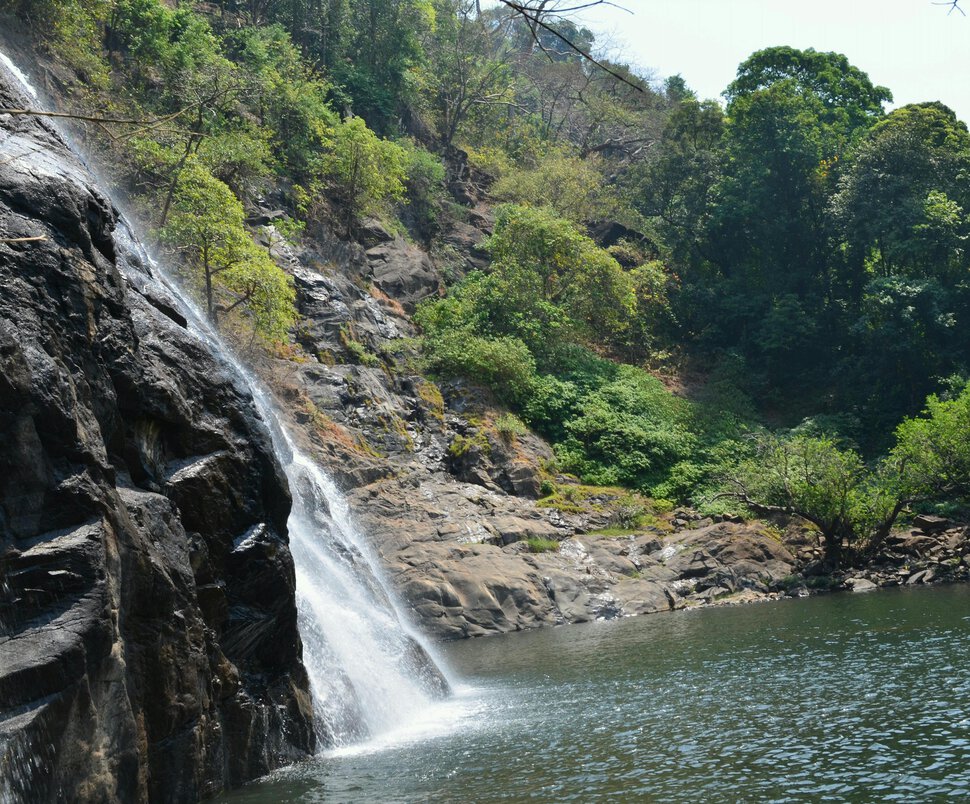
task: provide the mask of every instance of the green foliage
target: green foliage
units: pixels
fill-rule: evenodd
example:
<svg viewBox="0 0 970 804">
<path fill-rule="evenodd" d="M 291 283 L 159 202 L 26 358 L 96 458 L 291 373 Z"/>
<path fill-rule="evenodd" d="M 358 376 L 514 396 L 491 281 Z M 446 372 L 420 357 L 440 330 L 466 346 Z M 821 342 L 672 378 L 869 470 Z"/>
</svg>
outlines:
<svg viewBox="0 0 970 804">
<path fill-rule="evenodd" d="M 228 52 L 248 72 L 250 84 L 249 91 L 250 100 L 270 134 L 274 152 L 278 154 L 286 173 L 297 183 L 310 183 L 318 174 L 317 161 L 339 119 L 328 103 L 331 86 L 311 69 L 280 25 L 259 28 L 246 28 L 228 35 L 226 44 Z"/>
<path fill-rule="evenodd" d="M 480 147 L 465 145 L 464 148 L 467 154 L 469 164 L 476 169 L 492 179 L 499 179 L 508 172 L 514 169 L 513 164 L 507 152 L 501 148 L 487 145 Z"/>
<path fill-rule="evenodd" d="M 660 382 L 645 372 L 628 366 L 621 366 L 616 379 L 584 397 L 579 403 L 576 416 L 565 423 L 566 438 L 556 446 L 557 457 L 564 470 L 579 475 L 589 482 L 602 485 L 620 485 L 647 490 L 664 479 L 671 467 L 694 451 L 697 437 L 691 432 L 690 411 L 686 403 L 670 394 Z"/>
<path fill-rule="evenodd" d="M 367 214 L 380 214 L 386 211 L 388 202 L 405 198 L 406 154 L 401 146 L 380 138 L 369 129 L 361 118 L 351 118 L 344 121 L 333 130 L 328 149 L 320 159 L 319 167 L 337 199 L 342 203 L 349 237 L 355 219 Z"/>
<path fill-rule="evenodd" d="M 549 341 L 564 336 L 575 340 L 585 335 L 607 341 L 620 339 L 635 311 L 636 299 L 630 279 L 613 258 L 568 222 L 548 210 L 509 205 L 499 208 L 494 235 L 488 241 L 499 292 L 515 302 L 516 308 L 509 316 L 501 307 L 490 312 L 495 325 L 507 327 L 540 352 L 548 351 Z"/>
<path fill-rule="evenodd" d="M 445 200 L 444 184 L 445 180 L 445 169 L 440 158 L 410 140 L 403 140 L 398 143 L 404 150 L 405 160 L 404 166 L 407 215 L 418 236 L 426 243 L 430 243 L 439 232 L 441 210 Z"/>
<path fill-rule="evenodd" d="M 486 434 L 480 430 L 469 436 L 460 434 L 455 436 L 449 445 L 448 450 L 448 455 L 454 459 L 459 459 L 463 457 L 474 450 L 478 450 L 486 455 L 490 455 L 491 449 Z"/>
<path fill-rule="evenodd" d="M 967 384 L 957 398 L 942 400 L 935 396 L 929 397 L 922 415 L 903 421 L 896 430 L 896 444 L 886 462 L 896 470 L 901 494 L 907 501 L 926 500 L 941 501 L 966 498 L 970 491 L 970 384 Z"/>
<path fill-rule="evenodd" d="M 294 306 L 295 295 L 290 278 L 273 262 L 266 250 L 255 244 L 245 229 L 243 207 L 227 186 L 214 177 L 194 159 L 185 163 L 175 195 L 171 214 L 161 233 L 165 242 L 182 255 L 192 273 L 191 279 L 203 288 L 203 296 L 209 316 L 217 323 L 220 312 L 227 313 L 243 305 L 250 313 L 255 331 L 272 340 L 283 340 L 296 317 Z"/>
<path fill-rule="evenodd" d="M 929 396 L 922 416 L 903 421 L 896 430 L 896 444 L 885 459 L 867 467 L 858 453 L 827 436 L 795 434 L 784 436 L 762 434 L 757 438 L 753 456 L 740 461 L 725 475 L 723 495 L 731 496 L 759 513 L 794 513 L 816 525 L 825 539 L 827 558 L 837 566 L 846 547 L 873 552 L 881 546 L 904 507 L 913 503 L 964 499 L 970 492 L 970 384 L 956 398 L 944 401 Z"/>
<path fill-rule="evenodd" d="M 446 332 L 426 339 L 425 344 L 427 367 L 431 372 L 448 377 L 465 377 L 490 388 L 502 399 L 514 405 L 527 397 L 535 378 L 535 361 L 525 344 L 516 338 L 506 337 L 486 338 L 458 330 Z"/>
<path fill-rule="evenodd" d="M 880 514 L 888 517 L 888 511 L 875 511 L 873 495 L 869 494 L 871 479 L 860 456 L 854 451 L 841 448 L 833 439 L 800 435 L 785 437 L 764 434 L 758 437 L 753 457 L 739 463 L 728 480 L 726 492 L 758 513 L 794 513 L 814 524 L 823 534 L 828 559 L 835 564 L 840 563 L 844 547 L 870 536 L 881 523 Z"/>
<path fill-rule="evenodd" d="M 597 220 L 609 219 L 619 211 L 615 187 L 608 187 L 601 163 L 595 158 L 582 159 L 560 147 L 547 153 L 535 168 L 528 170 L 506 170 L 494 185 L 491 191 L 496 198 L 537 207 L 550 206 L 557 214 L 576 224 Z"/>
<path fill-rule="evenodd" d="M 342 327 L 340 331 L 340 339 L 342 344 L 346 349 L 355 363 L 370 367 L 377 367 L 381 365 L 379 358 L 368 350 L 366 346 L 354 337 L 348 328 Z"/>
<path fill-rule="evenodd" d="M 443 149 L 448 149 L 462 130 L 471 122 L 481 126 L 485 118 L 497 121 L 514 99 L 514 81 L 508 49 L 500 28 L 490 26 L 488 16 L 477 13 L 475 0 L 434 0 L 435 20 L 428 33 L 424 47 L 427 68 L 423 73 L 422 93 L 435 120 L 438 137 Z"/>
<path fill-rule="evenodd" d="M 538 537 L 528 537 L 525 541 L 530 553 L 558 552 L 560 546 L 560 542 L 555 540 L 546 539 Z"/>
<path fill-rule="evenodd" d="M 739 66 L 736 79 L 728 88 L 726 95 L 731 103 L 785 83 L 800 93 L 817 98 L 824 109 L 825 124 L 839 129 L 846 137 L 859 128 L 865 128 L 881 115 L 883 104 L 892 101 L 892 94 L 887 88 L 873 85 L 865 73 L 852 65 L 844 55 L 830 52 L 824 53 L 810 48 L 803 51 L 789 47 L 773 47 L 756 52 Z"/>
<path fill-rule="evenodd" d="M 528 434 L 528 429 L 521 419 L 511 413 L 504 413 L 495 419 L 494 426 L 495 430 L 501 437 L 507 441 L 513 441 L 519 436 Z"/>
<path fill-rule="evenodd" d="M 49 49 L 77 71 L 89 87 L 103 90 L 109 83 L 108 71 L 100 54 L 100 38 L 102 27 L 111 10 L 112 3 L 108 0 L 0 0 L 0 12 L 11 12 L 21 19 L 40 37 L 46 38 Z"/>
</svg>

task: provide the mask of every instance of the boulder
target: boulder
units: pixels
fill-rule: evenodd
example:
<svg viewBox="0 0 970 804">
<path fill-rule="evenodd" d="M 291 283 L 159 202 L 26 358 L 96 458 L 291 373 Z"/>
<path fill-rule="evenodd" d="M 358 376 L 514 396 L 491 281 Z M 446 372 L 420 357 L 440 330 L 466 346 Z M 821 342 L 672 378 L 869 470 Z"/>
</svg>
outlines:
<svg viewBox="0 0 970 804">
<path fill-rule="evenodd" d="M 925 533 L 937 533 L 946 530 L 951 524 L 946 518 L 934 515 L 924 514 L 913 517 L 913 526 Z"/>
<path fill-rule="evenodd" d="M 864 592 L 871 591 L 878 588 L 878 586 L 868 578 L 860 577 L 847 578 L 845 582 L 847 587 L 853 592 Z"/>
<path fill-rule="evenodd" d="M 418 302 L 428 297 L 440 295 L 444 289 L 444 285 L 434 263 L 426 252 L 399 237 L 391 241 L 372 247 L 366 251 L 369 268 L 368 277 L 380 291 L 401 304 L 408 313 L 413 313 Z"/>
</svg>

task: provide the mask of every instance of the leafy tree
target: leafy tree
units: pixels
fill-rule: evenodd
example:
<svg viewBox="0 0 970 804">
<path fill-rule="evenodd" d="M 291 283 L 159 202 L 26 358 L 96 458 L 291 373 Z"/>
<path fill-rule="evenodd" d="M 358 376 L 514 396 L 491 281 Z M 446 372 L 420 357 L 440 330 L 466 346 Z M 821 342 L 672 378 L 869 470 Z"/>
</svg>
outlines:
<svg viewBox="0 0 970 804">
<path fill-rule="evenodd" d="M 268 131 L 273 150 L 284 173 L 299 184 L 310 185 L 317 178 L 319 156 L 340 120 L 327 101 L 332 87 L 309 67 L 283 27 L 275 26 L 244 29 L 227 36 L 227 50 L 249 75 L 246 96 L 263 128 Z"/>
<path fill-rule="evenodd" d="M 265 250 L 255 244 L 245 229 L 242 206 L 226 185 L 216 179 L 193 159 L 186 164 L 174 201 L 172 214 L 162 231 L 163 239 L 185 259 L 188 266 L 201 282 L 206 309 L 211 319 L 218 325 L 220 312 L 227 313 L 244 305 L 252 315 L 255 332 L 274 340 L 282 340 L 296 316 L 293 305 L 295 296 L 291 282 Z M 226 300 L 220 304 L 220 291 Z"/>
<path fill-rule="evenodd" d="M 406 139 L 397 143 L 404 149 L 405 163 L 405 205 L 400 214 L 403 220 L 428 247 L 440 231 L 440 223 L 439 219 L 445 200 L 445 191 L 444 184 L 446 176 L 445 168 L 440 158 L 414 142 Z"/>
<path fill-rule="evenodd" d="M 961 179 L 970 164 L 970 138 L 966 125 L 957 120 L 953 112 L 940 103 L 913 104 L 892 112 L 868 133 L 851 157 L 832 202 L 833 215 L 848 245 L 847 270 L 856 304 L 867 273 L 876 272 L 884 276 L 898 273 L 913 276 L 937 275 L 963 257 L 963 245 L 970 231 L 963 209 L 968 198 Z"/>
<path fill-rule="evenodd" d="M 573 225 L 548 210 L 508 205 L 500 208 L 494 234 L 487 243 L 493 262 L 492 270 L 522 302 L 532 305 L 537 313 L 544 307 L 547 313 L 536 315 L 537 321 L 552 320 L 563 314 L 579 335 L 584 334 L 609 341 L 621 337 L 634 313 L 636 301 L 631 280 L 614 258 L 576 230 Z M 544 339 L 541 334 L 531 342 L 539 344 Z"/>
<path fill-rule="evenodd" d="M 380 138 L 369 129 L 361 118 L 350 118 L 334 128 L 328 151 L 320 158 L 320 169 L 329 182 L 344 211 L 346 231 L 348 238 L 352 234 L 354 222 L 362 215 L 380 213 L 388 201 L 404 199 L 406 156 L 401 146 Z"/>
<path fill-rule="evenodd" d="M 907 504 L 925 500 L 941 501 L 964 498 L 970 493 L 970 385 L 966 385 L 956 398 L 943 400 L 932 394 L 928 399 L 922 415 L 904 420 L 896 429 L 896 445 L 890 454 L 887 463 L 897 469 L 899 497 Z"/>
<path fill-rule="evenodd" d="M 479 4 L 471 0 L 435 0 L 435 25 L 431 28 L 429 40 L 424 48 L 427 62 L 425 73 L 425 93 L 436 117 L 439 142 L 443 150 L 447 151 L 470 115 L 474 112 L 478 117 L 491 111 L 506 110 L 514 101 L 514 86 L 509 49 L 500 32 L 490 25 L 489 15 L 478 13 Z"/>
<path fill-rule="evenodd" d="M 601 161 L 595 157 L 584 159 L 558 148 L 546 154 L 534 169 L 509 171 L 498 180 L 492 188 L 492 195 L 497 199 L 535 206 L 549 206 L 559 215 L 576 224 L 612 218 L 618 212 L 617 189 L 607 185 Z"/>
<path fill-rule="evenodd" d="M 763 434 L 756 438 L 754 456 L 738 464 L 724 480 L 726 488 L 719 496 L 731 496 L 758 513 L 796 515 L 815 525 L 823 537 L 827 561 L 834 567 L 840 566 L 846 548 L 869 536 L 872 529 L 880 527 L 892 512 L 892 508 L 874 511 L 871 504 L 875 498 L 869 493 L 871 479 L 860 456 L 854 451 L 842 448 L 832 438 L 798 435 L 787 437 Z"/>
<path fill-rule="evenodd" d="M 811 48 L 804 51 L 782 45 L 757 51 L 739 66 L 736 79 L 729 86 L 726 92 L 730 107 L 737 101 L 783 84 L 806 96 L 811 96 L 819 101 L 823 109 L 822 117 L 827 127 L 834 129 L 847 141 L 857 130 L 866 128 L 883 114 L 883 104 L 892 101 L 892 94 L 887 88 L 873 85 L 866 73 L 851 65 L 844 55 L 832 52 L 819 52 Z"/>
<path fill-rule="evenodd" d="M 431 0 L 349 0 L 347 20 L 348 39 L 339 60 L 333 62 L 330 67 L 335 83 L 343 88 L 344 97 L 356 115 L 362 116 L 374 130 L 384 134 L 391 134 L 402 111 L 416 101 L 417 88 L 411 80 L 414 71 L 423 61 L 422 38 L 435 22 L 435 11 Z"/>
</svg>

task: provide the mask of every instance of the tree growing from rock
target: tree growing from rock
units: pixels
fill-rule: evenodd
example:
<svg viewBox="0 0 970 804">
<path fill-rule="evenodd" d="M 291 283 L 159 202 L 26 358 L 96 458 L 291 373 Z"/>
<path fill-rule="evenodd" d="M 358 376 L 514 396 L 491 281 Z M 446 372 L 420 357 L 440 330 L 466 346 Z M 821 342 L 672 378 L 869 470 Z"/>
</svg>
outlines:
<svg viewBox="0 0 970 804">
<path fill-rule="evenodd" d="M 193 278 L 199 280 L 207 313 L 217 326 L 221 315 L 243 306 L 249 311 L 255 332 L 273 340 L 281 340 L 296 317 L 294 305 L 295 293 L 290 279 L 275 263 L 266 250 L 256 244 L 245 228 L 243 206 L 228 187 L 195 162 L 189 162 L 183 170 L 168 221 L 161 233 L 163 241 L 183 256 Z"/>
<path fill-rule="evenodd" d="M 406 154 L 403 148 L 392 142 L 382 139 L 369 129 L 362 118 L 349 118 L 334 129 L 328 151 L 322 156 L 320 166 L 323 174 L 329 182 L 338 201 L 342 205 L 346 235 L 350 238 L 355 223 L 362 215 L 379 213 L 386 202 L 403 199 L 405 192 L 406 171 Z"/>
</svg>

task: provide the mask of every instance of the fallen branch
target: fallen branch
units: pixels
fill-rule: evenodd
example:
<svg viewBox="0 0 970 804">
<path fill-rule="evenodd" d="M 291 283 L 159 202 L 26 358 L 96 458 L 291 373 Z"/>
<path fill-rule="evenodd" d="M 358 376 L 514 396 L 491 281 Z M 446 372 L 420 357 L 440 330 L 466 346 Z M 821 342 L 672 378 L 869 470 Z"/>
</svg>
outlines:
<svg viewBox="0 0 970 804">
<path fill-rule="evenodd" d="M 44 241 L 48 238 L 43 235 L 41 236 L 15 238 L 0 238 L 0 243 L 6 243 L 4 244 L 14 243 L 35 242 Z"/>
</svg>

